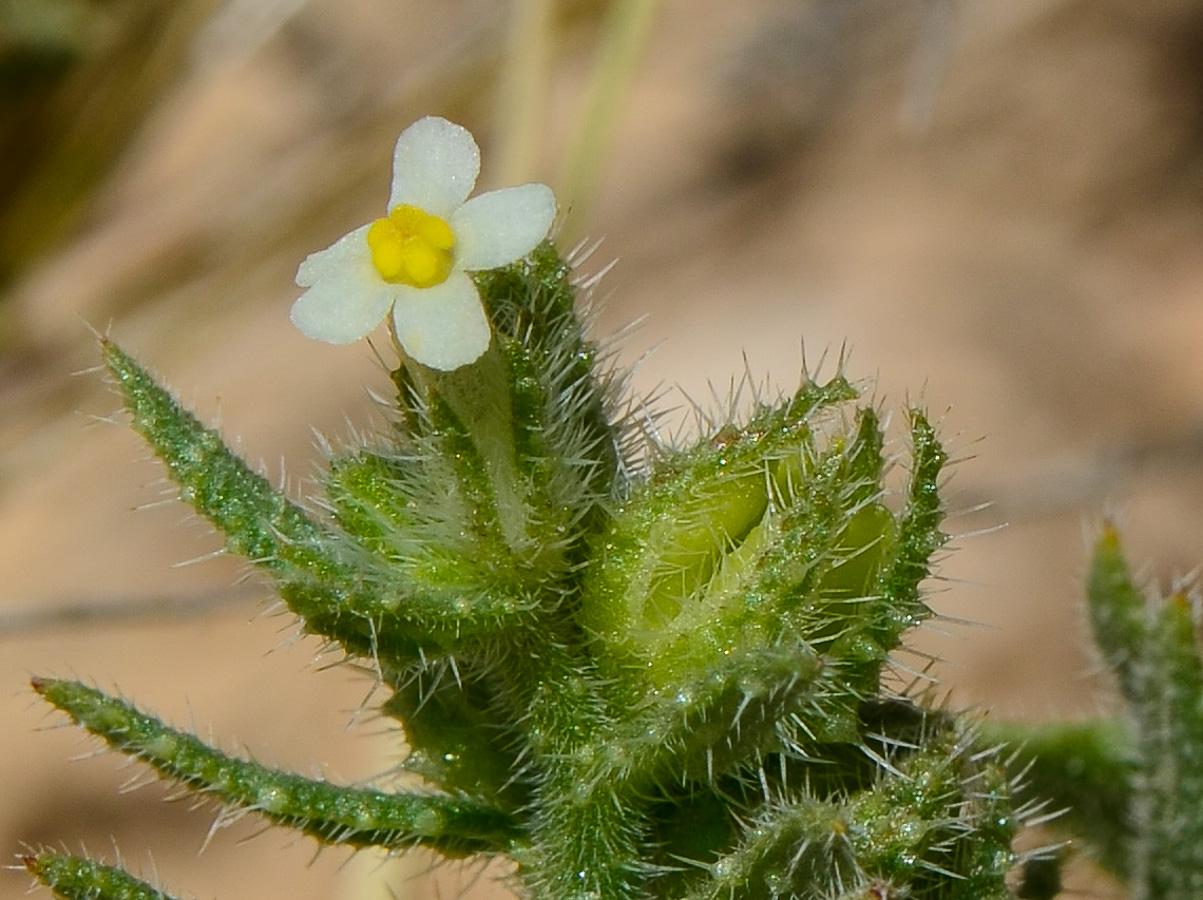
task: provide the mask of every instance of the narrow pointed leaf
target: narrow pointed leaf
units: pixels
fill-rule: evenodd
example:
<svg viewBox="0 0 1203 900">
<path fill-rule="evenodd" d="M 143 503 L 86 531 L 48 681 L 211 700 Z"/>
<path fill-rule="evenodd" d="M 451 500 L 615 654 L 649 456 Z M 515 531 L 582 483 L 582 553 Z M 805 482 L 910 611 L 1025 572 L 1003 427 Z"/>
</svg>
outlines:
<svg viewBox="0 0 1203 900">
<path fill-rule="evenodd" d="M 257 763 L 228 756 L 204 744 L 195 736 L 175 730 L 128 704 L 75 681 L 36 679 L 33 686 L 40 694 L 90 732 L 106 740 L 113 748 L 147 763 L 161 775 L 202 793 L 214 795 L 225 803 L 259 813 L 276 824 L 300 830 L 325 842 L 362 846 L 402 847 L 416 844 L 436 848 L 453 855 L 501 850 L 520 838 L 520 830 L 510 817 L 476 801 L 446 795 L 397 793 L 343 787 L 268 768 Z"/>
<path fill-rule="evenodd" d="M 119 867 L 104 865 L 89 859 L 61 853 L 42 851 L 21 858 L 28 871 L 63 900 L 174 900 L 170 895 L 134 877 Z"/>
<path fill-rule="evenodd" d="M 1144 699 L 1140 670 L 1144 658 L 1148 651 L 1146 644 L 1149 630 L 1145 599 L 1135 583 L 1123 554 L 1118 534 L 1113 526 L 1107 525 L 1094 550 L 1087 579 L 1087 608 L 1094 637 L 1108 665 L 1117 676 L 1121 691 L 1130 703 L 1141 703 Z"/>
<path fill-rule="evenodd" d="M 1185 596 L 1175 594 L 1164 601 L 1153 625 L 1141 679 L 1147 687 L 1147 702 L 1135 710 L 1139 722 L 1138 741 L 1142 766 L 1133 813 L 1138 834 L 1132 868 L 1133 882 L 1152 900 L 1200 896 L 1203 886 L 1203 669 L 1191 604 Z"/>
<path fill-rule="evenodd" d="M 281 576 L 295 577 L 303 573 L 324 578 L 338 571 L 339 565 L 321 552 L 319 541 L 321 530 L 300 508 L 274 489 L 262 475 L 254 472 L 224 444 L 217 431 L 204 427 L 194 415 L 186 410 L 130 356 L 109 340 L 102 342 L 103 359 L 123 396 L 135 430 L 143 435 L 179 487 L 181 498 L 204 516 L 225 536 L 228 549 Z"/>
<path fill-rule="evenodd" d="M 418 657 L 421 642 L 455 647 L 463 637 L 492 627 L 515 606 L 505 595 L 482 594 L 482 604 L 464 604 L 460 595 L 424 591 L 413 585 L 383 594 L 378 589 L 383 578 L 373 578 L 371 568 L 354 568 L 333 549 L 339 546 L 331 534 L 229 449 L 215 430 L 206 427 L 178 403 L 137 361 L 107 339 L 102 345 L 105 363 L 122 393 L 134 426 L 164 463 L 181 496 L 224 535 L 227 548 L 281 579 L 283 598 L 311 631 L 341 643 L 352 655 L 384 657 L 391 663 Z"/>
</svg>

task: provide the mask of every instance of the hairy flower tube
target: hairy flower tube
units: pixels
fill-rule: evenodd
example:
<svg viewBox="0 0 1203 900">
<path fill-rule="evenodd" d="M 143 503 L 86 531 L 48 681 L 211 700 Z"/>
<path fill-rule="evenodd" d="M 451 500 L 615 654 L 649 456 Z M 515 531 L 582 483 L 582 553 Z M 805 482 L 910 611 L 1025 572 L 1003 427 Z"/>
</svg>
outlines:
<svg viewBox="0 0 1203 900">
<path fill-rule="evenodd" d="M 501 267 L 527 255 L 547 236 L 556 212 L 555 198 L 548 186 L 534 183 L 487 192 L 468 199 L 480 172 L 480 152 L 469 131 L 440 117 L 428 116 L 404 129 L 395 147 L 392 185 L 386 216 L 352 231 L 325 250 L 309 255 L 298 268 L 296 283 L 307 290 L 292 306 L 291 320 L 306 336 L 333 343 L 348 343 L 366 336 L 391 313 L 391 327 L 404 352 L 417 363 L 448 372 L 476 361 L 488 348 L 493 333 L 475 284 L 467 273 Z"/>
</svg>

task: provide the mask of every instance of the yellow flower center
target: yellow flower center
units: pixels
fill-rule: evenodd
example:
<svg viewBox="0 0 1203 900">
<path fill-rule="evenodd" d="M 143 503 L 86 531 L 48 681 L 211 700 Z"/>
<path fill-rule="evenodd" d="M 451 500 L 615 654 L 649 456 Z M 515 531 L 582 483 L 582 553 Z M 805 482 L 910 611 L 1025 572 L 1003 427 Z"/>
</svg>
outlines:
<svg viewBox="0 0 1203 900">
<path fill-rule="evenodd" d="M 391 283 L 400 283 L 419 288 L 427 288 L 445 281 L 451 271 L 453 260 L 451 250 L 455 243 L 455 236 L 445 220 L 410 205 L 402 205 L 393 210 L 388 217 L 377 220 L 370 228 L 366 237 L 374 266 L 384 280 Z"/>
</svg>

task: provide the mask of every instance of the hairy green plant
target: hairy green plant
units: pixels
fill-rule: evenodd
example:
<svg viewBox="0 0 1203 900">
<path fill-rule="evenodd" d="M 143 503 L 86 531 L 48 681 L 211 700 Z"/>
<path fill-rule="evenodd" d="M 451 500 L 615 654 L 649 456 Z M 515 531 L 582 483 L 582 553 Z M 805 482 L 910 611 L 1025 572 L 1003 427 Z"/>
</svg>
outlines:
<svg viewBox="0 0 1203 900">
<path fill-rule="evenodd" d="M 905 488 L 891 496 L 880 416 L 841 373 L 728 419 L 688 447 L 648 440 L 634 420 L 618 417 L 617 384 L 582 333 L 571 269 L 547 242 L 525 260 L 475 276 L 496 340 L 477 364 L 443 373 L 406 360 L 393 373 L 397 420 L 376 442 L 331 460 L 320 511 L 303 508 L 249 468 L 117 345 L 105 339 L 102 355 L 133 420 L 189 503 L 224 535 L 227 547 L 267 573 L 305 629 L 374 667 L 391 692 L 382 710 L 402 722 L 410 750 L 405 766 L 429 783 L 423 790 L 367 790 L 311 780 L 228 756 L 121 700 L 75 681 L 35 679 L 34 689 L 83 727 L 169 779 L 327 843 L 509 857 L 522 893 L 537 898 L 1006 897 L 1015 822 L 1004 768 L 962 719 L 883 684 L 906 632 L 931 614 L 919 590 L 943 541 L 938 484 L 945 454 L 922 410 L 910 410 L 911 458 Z M 118 871 L 53 852 L 29 856 L 29 869 L 64 899 L 116 900 L 161 895 Z"/>
<path fill-rule="evenodd" d="M 807 373 L 796 391 L 720 412 L 693 442 L 665 443 L 624 410 L 623 384 L 585 334 L 572 267 L 544 236 L 555 210 L 549 190 L 532 184 L 466 200 L 478 162 L 471 136 L 444 120 L 424 119 L 402 135 L 389 215 L 306 260 L 297 277 L 309 290 L 294 307 L 293 320 L 311 337 L 350 341 L 389 316 L 401 360 L 391 373 L 396 415 L 376 439 L 331 458 L 320 501 L 300 505 L 250 468 L 113 341 L 102 341 L 102 357 L 132 419 L 188 503 L 224 536 L 226 548 L 265 572 L 303 628 L 376 672 L 388 695 L 380 709 L 403 725 L 408 753 L 403 767 L 425 785 L 387 790 L 338 786 L 229 756 L 120 699 L 76 681 L 36 677 L 33 689 L 89 732 L 187 789 L 329 844 L 399 851 L 420 845 L 450 857 L 506 857 L 514 863 L 514 887 L 531 900 L 776 900 L 988 900 L 1013 896 L 1005 880 L 1018 861 L 1011 842 L 1020 820 L 1004 763 L 965 716 L 931 704 L 897 657 L 908 632 L 933 615 L 920 590 L 944 538 L 939 484 L 947 456 L 922 408 L 908 409 L 908 470 L 893 476 L 879 410 L 839 371 L 825 381 Z M 66 900 L 128 900 L 166 896 L 118 869 L 52 851 L 24 859 L 33 874 Z"/>
<path fill-rule="evenodd" d="M 1114 675 L 1128 712 L 1125 717 L 1038 726 L 991 725 L 990 736 L 1021 746 L 1011 765 L 1026 770 L 1024 792 L 1039 794 L 1067 810 L 1058 825 L 1081 840 L 1092 859 L 1130 886 L 1133 900 L 1160 900 L 1203 896 L 1203 648 L 1199 645 L 1200 597 L 1179 585 L 1166 597 L 1138 586 L 1123 555 L 1117 530 L 1109 523 L 1096 543 L 1087 580 L 1087 607 L 1093 635 L 1104 662 Z"/>
</svg>

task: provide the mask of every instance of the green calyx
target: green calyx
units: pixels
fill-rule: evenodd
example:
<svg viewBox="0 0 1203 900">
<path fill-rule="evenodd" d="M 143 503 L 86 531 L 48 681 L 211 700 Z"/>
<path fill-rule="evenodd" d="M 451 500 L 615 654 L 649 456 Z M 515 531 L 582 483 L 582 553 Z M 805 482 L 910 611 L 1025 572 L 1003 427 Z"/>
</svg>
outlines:
<svg viewBox="0 0 1203 900">
<path fill-rule="evenodd" d="M 876 692 L 879 671 L 907 629 L 930 613 L 916 591 L 931 552 L 944 541 L 922 499 L 934 490 L 943 452 L 924 443 L 930 427 L 920 412 L 914 412 L 915 447 L 931 456 L 918 460 L 906 500 L 887 506 L 883 437 L 875 410 L 859 408 L 850 434 L 832 427 L 844 421 L 835 414 L 858 396 L 847 380 L 838 377 L 825 384 L 808 383 L 780 406 L 761 406 L 743 426 L 730 425 L 686 450 L 663 452 L 643 480 L 633 485 L 606 529 L 595 540 L 597 567 L 586 583 L 580 617 L 599 643 L 609 676 L 627 683 L 633 694 L 673 691 L 713 668 L 715 661 L 769 650 L 784 643 L 799 643 L 837 662 L 852 694 Z"/>
</svg>

